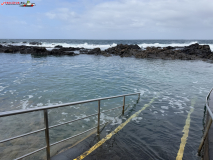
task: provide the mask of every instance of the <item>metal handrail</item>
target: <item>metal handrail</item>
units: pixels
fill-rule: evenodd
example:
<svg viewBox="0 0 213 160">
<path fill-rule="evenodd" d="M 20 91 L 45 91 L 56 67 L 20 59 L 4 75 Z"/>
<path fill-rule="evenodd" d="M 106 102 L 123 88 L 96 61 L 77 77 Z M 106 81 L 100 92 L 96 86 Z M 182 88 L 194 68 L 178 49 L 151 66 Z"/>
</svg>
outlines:
<svg viewBox="0 0 213 160">
<path fill-rule="evenodd" d="M 62 107 L 74 105 L 86 103 L 102 100 L 110 99 L 115 98 L 127 96 L 139 94 L 141 93 L 131 93 L 133 94 L 128 94 L 115 96 L 109 97 L 100 98 L 88 100 L 75 102 L 62 104 L 55 105 L 43 107 L 34 108 L 22 110 L 17 110 L 4 112 L 0 112 L 0 117 L 3 117 L 13 115 L 25 113 L 31 112 L 44 110 L 46 109 L 50 109 Z"/>
<path fill-rule="evenodd" d="M 100 124 L 100 113 L 109 112 L 107 111 L 113 110 L 118 108 L 123 107 L 122 112 L 123 113 L 124 113 L 125 103 L 125 96 L 135 95 L 138 94 L 138 98 L 140 97 L 140 93 L 132 93 L 130 94 L 120 95 L 116 96 L 101 98 L 94 99 L 82 101 L 75 102 L 62 104 L 49 106 L 42 107 L 29 109 L 23 110 L 19 110 L 3 112 L 0 112 L 0 117 L 4 117 L 14 115 L 32 112 L 37 111 L 43 111 L 44 113 L 44 120 L 45 128 L 27 133 L 24 134 L 0 141 L 0 143 L 3 143 L 8 141 L 26 136 L 32 134 L 43 131 L 45 131 L 45 133 L 46 147 L 41 148 L 37 150 L 22 156 L 16 159 L 17 160 L 23 159 L 24 158 L 30 155 L 38 152 L 46 148 L 46 152 L 47 160 L 50 160 L 50 147 L 57 144 L 62 142 L 73 138 L 83 134 L 96 128 L 97 128 L 97 133 L 98 135 L 100 131 L 99 127 L 104 124 Z M 87 116 L 63 123 L 55 125 L 49 127 L 48 118 L 48 109 L 50 109 L 68 106 L 86 103 L 93 102 L 95 101 L 98 101 L 98 113 Z M 50 144 L 49 139 L 49 129 L 63 125 L 70 123 L 87 118 L 96 115 L 98 115 L 98 123 L 97 127 L 94 127 L 87 130 L 71 137 L 67 138 L 57 142 Z M 103 100 L 115 98 L 119 98 L 117 97 L 123 97 L 123 106 L 117 107 L 101 112 L 100 109 L 100 101 Z M 104 123 L 105 124 L 109 122 Z"/>
<path fill-rule="evenodd" d="M 206 97 L 206 107 L 208 112 L 210 116 L 210 118 L 209 122 L 208 122 L 203 136 L 201 140 L 201 142 L 198 149 L 198 154 L 200 157 L 200 153 L 204 144 L 206 138 L 208 134 L 208 132 L 211 126 L 213 119 L 213 114 L 210 108 L 209 107 L 208 103 L 208 99 L 213 89 L 213 88 L 212 88 L 208 95 Z"/>
<path fill-rule="evenodd" d="M 208 103 L 208 99 L 210 95 L 211 91 L 212 93 L 213 87 L 206 98 L 206 106 L 210 116 L 211 116 L 212 121 L 213 119 L 213 114 L 210 108 L 209 107 Z"/>
</svg>

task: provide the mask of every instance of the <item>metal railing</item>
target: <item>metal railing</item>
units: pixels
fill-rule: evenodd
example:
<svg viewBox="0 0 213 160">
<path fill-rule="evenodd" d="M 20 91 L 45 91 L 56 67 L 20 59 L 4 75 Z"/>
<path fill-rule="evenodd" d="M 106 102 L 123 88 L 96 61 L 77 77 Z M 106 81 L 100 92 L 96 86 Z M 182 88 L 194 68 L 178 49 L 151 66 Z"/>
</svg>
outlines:
<svg viewBox="0 0 213 160">
<path fill-rule="evenodd" d="M 209 107 L 208 100 L 211 93 L 213 89 L 213 87 L 207 96 L 206 99 L 206 107 L 208 112 L 206 113 L 208 113 L 210 117 L 208 123 L 207 123 L 205 131 L 200 144 L 198 150 L 198 154 L 200 157 L 200 153 L 204 144 L 205 140 L 207 136 L 212 123 L 213 118 L 213 114 L 210 108 Z"/>
<path fill-rule="evenodd" d="M 124 114 L 125 104 L 125 97 L 127 96 L 134 95 L 138 94 L 138 100 L 140 96 L 140 93 L 131 93 L 133 94 L 128 94 L 115 96 L 102 98 L 88 100 L 75 102 L 62 104 L 49 106 L 42 107 L 29 109 L 23 110 L 19 110 L 3 112 L 0 113 L 0 117 L 4 117 L 9 116 L 26 113 L 38 111 L 42 111 L 43 109 L 44 117 L 44 122 L 45 128 L 31 132 L 17 136 L 7 139 L 1 140 L 0 143 L 2 143 L 19 138 L 26 136 L 43 131 L 45 131 L 45 134 L 46 146 L 17 158 L 14 160 L 19 160 L 38 152 L 44 149 L 46 149 L 46 152 L 47 160 L 50 160 L 50 147 L 55 145 L 57 144 L 73 138 L 88 132 L 96 128 L 97 128 L 97 134 L 101 133 L 100 132 L 100 126 L 103 125 L 103 124 L 100 125 L 100 113 L 102 113 L 110 111 L 118 108 L 123 107 L 122 112 L 122 114 Z M 57 124 L 58 125 L 49 126 L 48 119 L 48 109 L 50 109 L 68 106 L 86 103 L 93 102 L 95 101 L 98 101 L 98 113 L 94 114 L 88 116 L 63 123 Z M 50 144 L 49 137 L 49 129 L 63 125 L 70 123 L 90 117 L 95 116 L 98 115 L 98 123 L 97 127 L 94 127 L 87 130 L 78 134 L 62 140 L 54 143 Z M 114 108 L 101 112 L 100 110 L 101 100 L 111 99 L 113 98 L 117 98 L 119 97 L 123 97 L 123 106 L 118 107 Z"/>
</svg>

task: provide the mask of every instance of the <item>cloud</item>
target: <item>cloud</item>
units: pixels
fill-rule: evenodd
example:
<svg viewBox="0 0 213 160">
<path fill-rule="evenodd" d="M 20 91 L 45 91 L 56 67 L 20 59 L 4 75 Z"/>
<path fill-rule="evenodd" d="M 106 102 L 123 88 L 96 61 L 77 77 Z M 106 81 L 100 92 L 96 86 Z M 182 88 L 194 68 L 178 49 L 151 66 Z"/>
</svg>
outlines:
<svg viewBox="0 0 213 160">
<path fill-rule="evenodd" d="M 94 0 L 88 1 L 84 0 L 72 1 L 59 1 L 55 0 L 54 3 L 51 3 L 51 7 L 47 8 L 38 14 L 35 14 L 34 18 L 40 21 L 30 23 L 35 23 L 35 25 L 44 26 L 43 29 L 44 34 L 50 35 L 53 30 L 57 30 L 57 33 L 61 36 L 76 38 L 117 38 L 115 39 L 124 38 L 136 38 L 134 39 L 143 38 L 205 38 L 203 37 L 209 38 L 212 33 L 213 19 L 212 20 L 213 10 L 213 0 L 133 0 Z M 49 2 L 41 2 L 45 4 Z"/>
<path fill-rule="evenodd" d="M 44 14 L 48 17 L 48 18 L 53 19 L 57 16 L 56 15 L 55 13 L 48 12 Z"/>
<path fill-rule="evenodd" d="M 173 28 L 171 27 L 177 28 L 198 27 L 202 27 L 204 28 L 213 24 L 212 19 L 210 15 L 213 15 L 213 2 L 206 0 L 201 1 L 195 0 L 194 1 L 188 0 L 171 0 L 173 1 L 165 0 L 151 0 L 147 1 L 141 0 L 125 0 L 123 1 L 112 1 L 106 2 L 96 5 L 90 8 L 83 14 L 78 14 L 74 12 L 67 8 L 61 8 L 51 12 L 46 13 L 46 16 L 51 19 L 53 18 L 63 20 L 69 23 L 73 23 L 77 22 L 87 28 L 93 27 L 107 29 L 107 28 L 111 29 L 112 28 L 116 29 L 127 28 L 131 29 L 143 27 L 149 28 L 153 28 L 157 29 L 158 27 Z M 73 21 L 73 18 L 79 18 L 75 21 Z"/>
<path fill-rule="evenodd" d="M 56 10 L 45 13 L 45 17 L 46 16 L 51 19 L 62 20 L 66 22 L 72 22 L 73 18 L 76 18 L 76 13 L 67 8 L 60 8 L 56 9 Z"/>
</svg>

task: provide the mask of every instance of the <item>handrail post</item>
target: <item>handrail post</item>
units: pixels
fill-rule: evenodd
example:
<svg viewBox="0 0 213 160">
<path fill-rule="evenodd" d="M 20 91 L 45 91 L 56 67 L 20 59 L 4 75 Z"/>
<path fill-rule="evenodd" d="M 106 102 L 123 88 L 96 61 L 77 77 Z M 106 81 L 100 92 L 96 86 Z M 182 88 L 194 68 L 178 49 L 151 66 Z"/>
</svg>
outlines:
<svg viewBox="0 0 213 160">
<path fill-rule="evenodd" d="M 44 117 L 45 131 L 45 136 L 47 148 L 46 146 L 46 152 L 47 160 L 50 160 L 50 149 L 49 136 L 49 132 L 48 117 L 48 113 L 46 108 L 44 111 Z"/>
<path fill-rule="evenodd" d="M 124 115 L 125 103 L 125 95 L 123 98 L 123 107 L 122 114 Z"/>
<path fill-rule="evenodd" d="M 99 132 L 100 122 L 100 99 L 98 102 L 98 122 L 97 131 L 97 135 L 99 135 L 100 130 Z"/>
</svg>

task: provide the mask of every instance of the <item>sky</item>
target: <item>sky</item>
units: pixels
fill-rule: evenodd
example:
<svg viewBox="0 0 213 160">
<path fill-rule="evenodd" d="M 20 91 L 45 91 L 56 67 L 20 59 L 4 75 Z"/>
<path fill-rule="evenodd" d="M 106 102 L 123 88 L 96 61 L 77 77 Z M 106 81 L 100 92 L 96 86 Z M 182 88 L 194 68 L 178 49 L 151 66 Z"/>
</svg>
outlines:
<svg viewBox="0 0 213 160">
<path fill-rule="evenodd" d="M 32 0 L 29 2 L 37 4 L 33 7 L 20 7 L 17 5 L 0 5 L 0 39 L 213 39 L 213 0 Z M 26 2 L 27 1 L 9 1 L 9 0 L 5 2 Z M 0 3 L 4 2 L 1 0 Z"/>
</svg>

